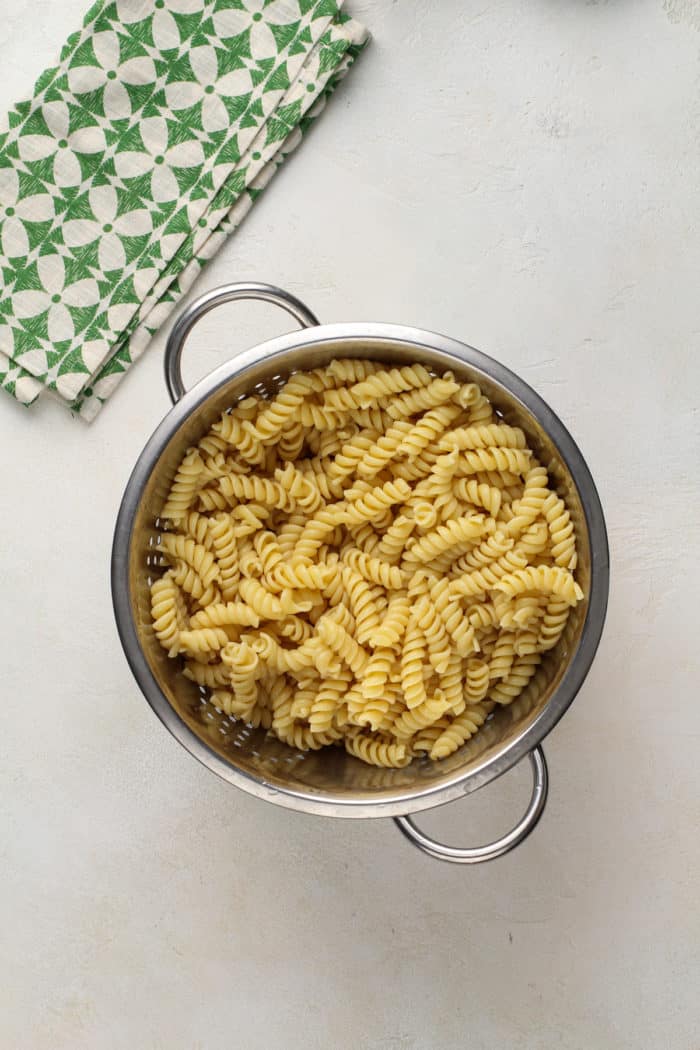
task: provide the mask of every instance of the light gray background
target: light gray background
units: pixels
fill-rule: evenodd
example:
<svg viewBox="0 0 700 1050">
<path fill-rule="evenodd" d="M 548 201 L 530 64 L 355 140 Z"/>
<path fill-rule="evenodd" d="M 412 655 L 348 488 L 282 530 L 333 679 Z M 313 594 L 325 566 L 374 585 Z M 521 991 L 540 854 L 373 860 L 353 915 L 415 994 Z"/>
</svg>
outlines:
<svg viewBox="0 0 700 1050">
<path fill-rule="evenodd" d="M 700 923 L 698 908 L 699 736 L 697 612 L 700 282 L 700 95 L 700 6 L 692 0 L 499 0 L 356 0 L 348 6 L 374 31 L 374 40 L 314 132 L 203 278 L 197 291 L 235 279 L 271 280 L 304 297 L 323 320 L 396 320 L 452 334 L 498 357 L 536 387 L 569 425 L 588 459 L 606 508 L 612 549 L 612 600 L 601 651 L 577 702 L 546 744 L 553 790 L 538 832 L 512 855 L 477 870 L 442 866 L 413 851 L 388 822 L 333 822 L 290 814 L 246 797 L 198 766 L 161 728 L 132 681 L 116 637 L 107 586 L 111 533 L 122 490 L 139 450 L 168 407 L 162 375 L 163 332 L 91 429 L 48 402 L 26 412 L 5 398 L 0 406 L 3 461 L 1 645 L 3 660 L 0 806 L 2 810 L 0 1040 L 3 1050 L 327 1050 L 532 1048 L 614 1050 L 697 1050 Z M 87 0 L 1 0 L 0 55 L 2 106 L 20 97 L 82 15 Z M 530 781 L 525 768 L 423 823 L 455 841 L 471 844 L 504 830 L 524 808 Z M 205 320 L 187 352 L 189 380 L 286 323 L 269 309 L 232 306 Z"/>
</svg>

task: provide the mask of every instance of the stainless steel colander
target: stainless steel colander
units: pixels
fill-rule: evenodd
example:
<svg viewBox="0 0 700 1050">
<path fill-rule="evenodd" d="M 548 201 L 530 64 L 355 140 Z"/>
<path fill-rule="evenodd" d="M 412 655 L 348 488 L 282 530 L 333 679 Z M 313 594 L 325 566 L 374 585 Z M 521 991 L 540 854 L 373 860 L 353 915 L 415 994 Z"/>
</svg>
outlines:
<svg viewBox="0 0 700 1050">
<path fill-rule="evenodd" d="M 129 479 L 117 520 L 112 555 L 112 593 L 118 629 L 129 664 L 144 695 L 166 727 L 198 760 L 232 784 L 261 799 L 304 812 L 335 817 L 393 817 L 409 840 L 431 856 L 459 863 L 474 863 L 500 856 L 522 841 L 538 822 L 547 797 L 547 770 L 540 744 L 573 701 L 591 665 L 602 632 L 608 596 L 609 563 L 605 522 L 595 486 L 580 451 L 558 417 L 524 381 L 494 360 L 460 342 L 417 328 L 371 323 L 320 325 L 303 303 L 287 293 L 267 285 L 233 284 L 211 291 L 194 302 L 175 323 L 165 354 L 166 381 L 174 405 L 148 442 Z M 573 610 L 560 644 L 548 654 L 528 688 L 512 705 L 497 710 L 477 734 L 452 756 L 434 764 L 425 758 L 402 769 L 375 769 L 335 748 L 309 753 L 298 752 L 262 731 L 232 721 L 207 702 L 206 693 L 183 676 L 176 661 L 168 659 L 154 635 L 150 614 L 149 583 L 158 571 L 159 512 L 184 451 L 208 430 L 225 409 L 252 391 L 273 396 L 292 371 L 323 366 L 336 357 L 366 357 L 393 365 L 420 362 L 437 374 L 451 369 L 459 381 L 476 381 L 506 421 L 522 428 L 573 516 L 579 553 L 577 576 L 586 598 Z M 533 793 L 525 816 L 511 832 L 486 846 L 453 848 L 433 840 L 418 829 L 409 815 L 457 799 L 489 783 L 528 755 L 534 774 Z M 303 328 L 241 353 L 185 392 L 179 369 L 183 343 L 195 323 L 216 305 L 240 299 L 259 299 L 284 307 Z"/>
</svg>

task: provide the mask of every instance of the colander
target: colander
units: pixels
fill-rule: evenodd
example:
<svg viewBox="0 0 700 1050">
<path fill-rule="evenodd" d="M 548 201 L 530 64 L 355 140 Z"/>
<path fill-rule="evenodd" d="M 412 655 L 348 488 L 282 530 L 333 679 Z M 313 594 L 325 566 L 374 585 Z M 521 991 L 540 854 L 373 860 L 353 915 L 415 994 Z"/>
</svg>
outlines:
<svg viewBox="0 0 700 1050">
<path fill-rule="evenodd" d="M 155 713 L 183 746 L 210 770 L 259 799 L 307 813 L 344 818 L 393 817 L 404 835 L 435 859 L 472 864 L 500 856 L 521 842 L 537 824 L 546 802 L 548 776 L 541 742 L 569 707 L 585 679 L 599 643 L 607 604 L 609 573 L 608 547 L 603 513 L 591 475 L 576 444 L 557 416 L 524 381 L 493 359 L 458 341 L 413 327 L 374 323 L 320 325 L 309 309 L 294 296 L 266 284 L 229 284 L 199 297 L 176 321 L 165 352 L 166 381 L 173 405 L 144 448 L 127 485 L 116 524 L 111 569 L 113 602 L 120 637 L 134 676 Z M 231 720 L 208 702 L 205 692 L 183 676 L 177 661 L 168 659 L 155 637 L 151 623 L 149 584 L 160 572 L 158 514 L 185 450 L 202 436 L 229 406 L 252 392 L 273 396 L 291 372 L 325 365 L 337 357 L 362 357 L 397 365 L 419 361 L 435 374 L 451 370 L 459 381 L 477 381 L 505 421 L 522 428 L 560 495 L 566 500 L 575 526 L 579 556 L 577 576 L 586 598 L 573 609 L 561 641 L 546 657 L 525 692 L 512 705 L 497 709 L 477 734 L 450 757 L 435 763 L 422 758 L 401 769 L 375 769 L 334 747 L 306 754 L 291 748 L 262 731 Z M 524 817 L 508 834 L 482 847 L 453 847 L 434 840 L 417 827 L 410 815 L 449 802 L 482 788 L 527 756 L 533 771 L 533 793 Z M 185 392 L 179 369 L 184 340 L 198 320 L 217 305 L 241 299 L 261 300 L 278 305 L 293 315 L 303 328 L 240 353 Z"/>
</svg>

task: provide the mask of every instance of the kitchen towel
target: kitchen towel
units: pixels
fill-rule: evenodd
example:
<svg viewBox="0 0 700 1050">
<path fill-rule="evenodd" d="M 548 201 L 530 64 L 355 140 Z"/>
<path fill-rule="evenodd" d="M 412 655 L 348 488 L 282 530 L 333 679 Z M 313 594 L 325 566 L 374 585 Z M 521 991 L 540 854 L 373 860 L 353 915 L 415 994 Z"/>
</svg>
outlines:
<svg viewBox="0 0 700 1050">
<path fill-rule="evenodd" d="M 342 12 L 338 0 L 98 0 L 64 48 L 58 65 L 40 76 L 32 98 L 14 107 L 0 131 L 0 387 L 26 405 L 48 390 L 85 420 L 91 420 L 222 243 L 233 232 L 283 159 L 296 147 L 369 37 L 365 29 Z"/>
</svg>

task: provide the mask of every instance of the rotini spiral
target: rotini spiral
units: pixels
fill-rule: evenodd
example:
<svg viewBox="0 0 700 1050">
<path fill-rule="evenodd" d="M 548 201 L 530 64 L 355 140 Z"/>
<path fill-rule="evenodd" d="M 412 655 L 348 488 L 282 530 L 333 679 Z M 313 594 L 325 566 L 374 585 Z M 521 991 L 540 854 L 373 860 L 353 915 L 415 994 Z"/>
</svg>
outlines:
<svg viewBox="0 0 700 1050">
<path fill-rule="evenodd" d="M 222 597 L 227 601 L 235 597 L 240 576 L 237 541 L 231 516 L 224 512 L 219 512 L 209 519 L 209 536 L 216 559 L 218 570 L 218 574 Z"/>
<path fill-rule="evenodd" d="M 527 559 L 523 554 L 511 550 L 494 562 L 481 569 L 474 570 L 458 577 L 451 582 L 450 587 L 451 593 L 456 596 L 462 595 L 473 597 L 485 594 L 494 588 L 503 576 L 517 570 L 525 569 L 527 565 Z"/>
<path fill-rule="evenodd" d="M 242 501 L 256 502 L 274 508 L 291 511 L 295 509 L 295 501 L 288 489 L 278 482 L 254 475 L 247 475 L 229 474 L 219 479 L 218 486 L 221 493 L 229 505 L 233 506 Z"/>
<path fill-rule="evenodd" d="M 361 694 L 367 700 L 373 700 L 379 698 L 385 692 L 390 673 L 397 657 L 391 648 L 377 647 L 372 653 L 365 667 L 360 685 Z"/>
<path fill-rule="evenodd" d="M 468 659 L 466 667 L 465 696 L 469 703 L 475 703 L 480 701 L 485 697 L 489 690 L 490 682 L 490 673 L 488 664 L 482 660 L 476 659 Z"/>
<path fill-rule="evenodd" d="M 405 545 L 415 526 L 415 522 L 412 516 L 408 514 L 398 514 L 387 528 L 376 549 L 376 555 L 391 564 L 396 564 L 400 559 L 403 553 Z"/>
<path fill-rule="evenodd" d="M 162 536 L 159 551 L 172 561 L 178 560 L 183 562 L 195 571 L 205 587 L 218 579 L 218 570 L 212 553 L 193 539 L 177 534 L 167 533 Z"/>
<path fill-rule="evenodd" d="M 415 390 L 386 399 L 386 412 L 391 419 L 398 419 L 405 418 L 441 405 L 448 401 L 459 389 L 458 384 L 451 380 L 443 378 L 436 378 L 421 389 Z"/>
<path fill-rule="evenodd" d="M 369 658 L 366 651 L 362 647 L 342 625 L 327 616 L 318 621 L 317 630 L 320 637 L 333 651 L 337 653 L 352 671 L 356 674 L 361 675 L 365 668 Z"/>
<path fill-rule="evenodd" d="M 525 435 L 519 428 L 508 426 L 504 424 L 486 424 L 484 425 L 473 425 L 452 430 L 441 439 L 440 444 L 442 448 L 464 450 L 487 449 L 496 447 L 526 450 L 527 443 Z"/>
<path fill-rule="evenodd" d="M 428 658 L 436 672 L 444 674 L 448 666 L 451 647 L 445 627 L 432 601 L 423 594 L 416 603 L 414 613 L 417 625 L 424 636 L 428 647 Z"/>
<path fill-rule="evenodd" d="M 507 528 L 508 534 L 512 537 L 518 537 L 538 516 L 541 512 L 544 501 L 549 492 L 547 473 L 541 465 L 535 465 L 526 473 L 523 495 L 513 506 L 514 515 L 508 523 Z"/>
<path fill-rule="evenodd" d="M 482 471 L 511 472 L 517 476 L 526 474 L 530 467 L 531 452 L 505 447 L 491 447 L 482 449 L 468 450 L 460 453 L 458 463 L 458 472 L 465 475 L 474 474 Z"/>
<path fill-rule="evenodd" d="M 400 768 L 409 764 L 413 756 L 404 743 L 388 738 L 383 738 L 377 735 L 370 736 L 366 733 L 358 731 L 359 732 L 345 736 L 345 746 L 348 753 L 371 765 L 395 768 Z"/>
<path fill-rule="evenodd" d="M 366 580 L 376 584 L 388 590 L 398 590 L 403 586 L 404 574 L 399 567 L 390 565 L 379 557 L 373 557 L 364 551 L 352 548 L 343 554 L 343 560 Z"/>
<path fill-rule="evenodd" d="M 224 629 L 215 627 L 201 627 L 192 629 L 182 630 L 179 633 L 178 643 L 180 650 L 191 656 L 199 656 L 220 650 L 228 644 L 229 640 L 228 635 Z"/>
<path fill-rule="evenodd" d="M 570 515 L 563 502 L 555 493 L 549 493 L 542 505 L 542 512 L 547 522 L 551 536 L 551 555 L 554 559 L 556 565 L 572 571 L 576 568 L 576 556 L 574 526 L 570 519 Z"/>
<path fill-rule="evenodd" d="M 204 547 L 208 550 L 212 550 L 213 545 L 210 530 L 210 519 L 204 515 L 202 515 L 195 511 L 188 511 L 180 520 L 178 531 L 191 538 L 197 543 Z"/>
<path fill-rule="evenodd" d="M 176 655 L 180 650 L 179 640 L 180 632 L 188 627 L 187 608 L 181 593 L 171 574 L 167 574 L 153 583 L 151 587 L 151 612 L 154 630 L 160 644 L 172 655 Z"/>
<path fill-rule="evenodd" d="M 348 504 L 343 511 L 342 521 L 348 524 L 359 524 L 377 517 L 394 504 L 405 502 L 411 492 L 410 486 L 404 480 L 400 479 L 396 481 L 387 481 L 383 485 L 374 487 L 368 492 Z"/>
<path fill-rule="evenodd" d="M 391 395 L 419 388 L 425 388 L 431 381 L 431 377 L 423 365 L 416 365 L 375 372 L 362 381 L 349 388 L 349 393 L 355 400 L 352 407 L 366 408 L 379 399 Z"/>
<path fill-rule="evenodd" d="M 318 509 L 324 500 L 317 486 L 289 461 L 283 469 L 279 468 L 274 471 L 275 479 L 298 508 L 306 514 L 311 513 Z"/>
<path fill-rule="evenodd" d="M 427 645 L 425 637 L 414 617 L 410 617 L 406 627 L 403 646 L 401 654 L 401 681 L 406 707 L 410 710 L 421 706 L 426 703 L 428 698 L 425 687 L 423 668 L 427 653 Z"/>
<path fill-rule="evenodd" d="M 416 707 L 405 710 L 395 721 L 393 727 L 393 732 L 397 739 L 408 739 L 425 727 L 435 722 L 445 714 L 451 705 L 439 688 L 435 694 Z"/>
<path fill-rule="evenodd" d="M 189 623 L 191 628 L 210 627 L 245 626 L 259 627 L 259 616 L 247 603 L 240 601 L 229 601 L 231 602 L 212 603 L 191 616 Z"/>
<path fill-rule="evenodd" d="M 502 491 L 499 487 L 481 483 L 472 478 L 457 478 L 454 484 L 454 494 L 459 500 L 485 509 L 493 519 L 498 517 L 502 501 Z"/>
<path fill-rule="evenodd" d="M 439 760 L 447 757 L 459 748 L 467 740 L 475 734 L 487 718 L 491 705 L 473 705 L 465 708 L 464 712 L 456 718 L 438 737 L 432 747 L 430 754 L 431 760 Z"/>
<path fill-rule="evenodd" d="M 438 526 L 413 544 L 404 556 L 405 562 L 415 562 L 426 563 L 431 561 L 452 548 L 466 542 L 470 543 L 479 539 L 489 527 L 488 520 L 482 515 L 467 515 Z"/>
<path fill-rule="evenodd" d="M 489 695 L 491 699 L 502 705 L 510 704 L 523 690 L 534 674 L 541 660 L 541 653 L 535 652 L 516 657 L 509 673 L 504 679 L 490 689 Z"/>
<path fill-rule="evenodd" d="M 308 715 L 309 727 L 312 734 L 316 735 L 329 733 L 333 727 L 335 713 L 340 705 L 343 697 L 347 691 L 351 675 L 341 670 L 336 675 L 327 677 L 320 687 L 314 698 Z"/>
<path fill-rule="evenodd" d="M 346 565 L 342 570 L 342 581 L 348 601 L 348 605 L 355 622 L 355 633 L 358 641 L 362 646 L 371 642 L 379 627 L 379 614 L 368 583 L 364 577 L 351 566 Z"/>
<path fill-rule="evenodd" d="M 502 592 L 511 597 L 530 591 L 545 594 L 552 594 L 566 601 L 570 605 L 574 605 L 583 598 L 583 592 L 569 571 L 556 566 L 529 566 L 515 571 L 504 576 L 494 584 L 494 589 Z"/>
</svg>

